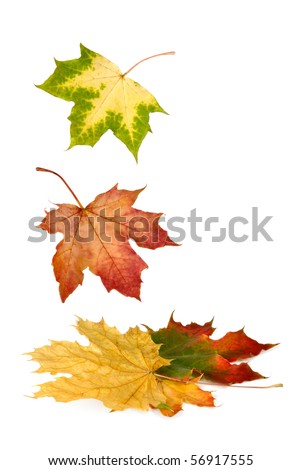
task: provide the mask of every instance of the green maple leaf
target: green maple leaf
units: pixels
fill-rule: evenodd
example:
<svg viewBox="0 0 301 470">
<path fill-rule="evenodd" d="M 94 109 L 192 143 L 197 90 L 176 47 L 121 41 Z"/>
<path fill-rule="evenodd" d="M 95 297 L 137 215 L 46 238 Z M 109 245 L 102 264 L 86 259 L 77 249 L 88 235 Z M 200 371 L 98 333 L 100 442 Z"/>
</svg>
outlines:
<svg viewBox="0 0 301 470">
<path fill-rule="evenodd" d="M 55 96 L 75 103 L 68 119 L 72 122 L 70 130 L 71 135 L 70 148 L 76 145 L 89 145 L 93 147 L 104 133 L 110 129 L 128 148 L 137 160 L 139 147 L 147 133 L 152 131 L 149 124 L 149 114 L 155 112 L 161 112 L 167 114 L 159 104 L 152 94 L 136 82 L 126 76 L 139 62 L 124 73 L 113 63 L 101 55 L 88 49 L 81 44 L 81 58 L 64 61 L 55 61 L 57 66 L 54 72 L 39 88 Z M 171 52 L 157 55 L 174 54 Z"/>
<path fill-rule="evenodd" d="M 160 356 L 171 361 L 170 365 L 161 368 L 158 372 L 166 376 L 173 377 L 186 377 L 203 375 L 203 379 L 220 383 L 227 384 L 239 383 L 264 378 L 262 375 L 252 370 L 250 366 L 244 362 L 237 364 L 236 361 L 240 361 L 258 355 L 261 351 L 270 349 L 276 345 L 272 344 L 261 344 L 250 338 L 244 333 L 243 329 L 236 332 L 229 332 L 223 337 L 217 340 L 210 338 L 214 330 L 211 321 L 202 326 L 195 323 L 184 326 L 179 322 L 175 322 L 172 315 L 168 326 L 157 331 L 150 330 L 151 336 L 154 342 L 161 345 L 160 352 Z"/>
</svg>

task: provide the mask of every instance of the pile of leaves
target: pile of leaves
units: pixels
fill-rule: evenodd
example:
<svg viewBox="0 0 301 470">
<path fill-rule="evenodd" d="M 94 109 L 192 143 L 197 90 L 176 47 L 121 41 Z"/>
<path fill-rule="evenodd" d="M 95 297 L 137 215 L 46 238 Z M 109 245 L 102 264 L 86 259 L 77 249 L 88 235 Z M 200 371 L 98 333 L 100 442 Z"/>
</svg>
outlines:
<svg viewBox="0 0 301 470">
<path fill-rule="evenodd" d="M 228 333 L 222 338 L 215 340 L 210 337 L 214 331 L 211 321 L 202 326 L 194 323 L 185 326 L 171 317 L 168 326 L 157 331 L 149 329 L 142 331 L 139 327 L 131 328 L 123 335 L 114 327 L 109 327 L 103 319 L 98 323 L 78 318 L 76 329 L 90 341 L 89 346 L 82 346 L 78 342 L 54 341 L 28 354 L 40 365 L 38 373 L 48 372 L 54 376 L 54 380 L 40 385 L 40 389 L 35 393 L 34 397 L 52 397 L 61 402 L 67 402 L 83 398 L 93 398 L 101 401 L 112 410 L 124 410 L 128 408 L 135 408 L 141 410 L 156 409 L 166 416 L 173 416 L 181 410 L 184 402 L 199 406 L 214 406 L 214 399 L 211 392 L 200 389 L 201 382 L 228 385 L 264 378 L 261 374 L 252 370 L 246 362 L 235 363 L 257 355 L 275 346 L 274 344 L 261 344 L 247 336 L 243 330 Z"/>
</svg>

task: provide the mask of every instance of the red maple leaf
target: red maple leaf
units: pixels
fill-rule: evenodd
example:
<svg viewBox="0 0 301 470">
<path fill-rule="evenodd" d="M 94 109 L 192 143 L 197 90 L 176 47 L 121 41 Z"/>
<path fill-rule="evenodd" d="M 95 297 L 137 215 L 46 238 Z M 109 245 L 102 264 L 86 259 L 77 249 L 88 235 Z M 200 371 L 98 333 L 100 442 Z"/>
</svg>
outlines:
<svg viewBox="0 0 301 470">
<path fill-rule="evenodd" d="M 37 168 L 38 171 L 44 171 L 52 173 L 61 178 L 76 199 L 79 205 L 67 204 L 57 204 L 57 209 L 46 212 L 46 216 L 40 224 L 41 228 L 52 234 L 59 232 L 63 234 L 63 238 L 57 246 L 57 250 L 52 262 L 56 279 L 59 283 L 59 289 L 62 302 L 83 282 L 84 275 L 83 271 L 87 268 L 100 278 L 108 291 L 115 289 L 124 295 L 140 299 L 141 273 L 148 266 L 133 249 L 128 240 L 133 239 L 140 247 L 154 249 L 168 245 L 177 245 L 168 236 L 167 232 L 159 226 L 160 213 L 145 212 L 134 208 L 132 206 L 143 189 L 132 191 L 117 189 L 117 185 L 105 193 L 98 195 L 91 203 L 84 207 L 64 179 L 58 174 L 53 171 Z"/>
</svg>

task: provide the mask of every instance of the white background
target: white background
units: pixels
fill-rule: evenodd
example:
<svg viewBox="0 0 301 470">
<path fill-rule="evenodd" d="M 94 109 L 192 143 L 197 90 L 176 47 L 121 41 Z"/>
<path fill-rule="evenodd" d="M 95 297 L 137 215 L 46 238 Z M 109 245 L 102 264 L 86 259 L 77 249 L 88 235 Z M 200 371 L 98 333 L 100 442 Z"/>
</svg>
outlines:
<svg viewBox="0 0 301 470">
<path fill-rule="evenodd" d="M 0 466 L 6 469 L 43 470 L 49 468 L 47 457 L 122 456 L 151 454 L 155 456 L 189 458 L 191 454 L 213 453 L 254 454 L 254 470 L 299 468 L 300 460 L 295 424 L 300 420 L 300 367 L 299 363 L 300 309 L 300 194 L 301 107 L 300 28 L 301 6 L 299 1 L 182 1 L 101 0 L 43 2 L 30 0 L 12 1 L 1 6 L 1 155 L 2 248 L 1 285 L 1 405 L 2 449 Z M 217 409 L 202 409 L 186 405 L 183 412 L 170 420 L 153 411 L 146 413 L 133 410 L 111 413 L 99 402 L 91 400 L 62 404 L 50 399 L 33 400 L 28 398 L 44 378 L 32 373 L 38 367 L 21 354 L 48 343 L 48 339 L 79 339 L 73 327 L 76 314 L 97 322 L 101 316 L 124 332 L 128 327 L 143 323 L 155 328 L 164 327 L 173 309 L 177 321 L 203 323 L 215 316 L 216 337 L 245 326 L 247 334 L 261 342 L 281 342 L 280 346 L 253 360 L 252 367 L 268 377 L 267 384 L 284 382 L 284 389 L 216 389 Z M 202 243 L 193 242 L 188 234 L 181 247 L 152 251 L 136 248 L 150 268 L 143 273 L 142 303 L 114 292 L 107 293 L 98 278 L 86 272 L 83 285 L 62 305 L 51 265 L 56 243 L 28 243 L 28 220 L 42 214 L 49 201 L 74 203 L 71 195 L 56 176 L 34 172 L 37 165 L 62 173 L 84 204 L 119 182 L 120 188 L 133 189 L 148 185 L 136 204 L 136 208 L 187 217 L 194 207 L 200 217 L 219 216 L 224 224 L 233 216 L 250 217 L 252 206 L 259 206 L 259 216 L 274 215 L 267 228 L 275 242 L 257 241 L 212 243 L 207 233 Z M 177 55 L 158 58 L 140 65 L 129 75 L 151 91 L 170 115 L 154 114 L 150 117 L 153 134 L 148 135 L 141 146 L 138 166 L 126 147 L 109 132 L 93 147 L 77 147 L 65 152 L 69 144 L 69 115 L 72 104 L 55 98 L 33 86 L 43 82 L 54 70 L 53 57 L 63 60 L 79 57 L 79 42 L 111 59 L 124 71 L 140 59 L 159 52 L 175 50 Z"/>
</svg>

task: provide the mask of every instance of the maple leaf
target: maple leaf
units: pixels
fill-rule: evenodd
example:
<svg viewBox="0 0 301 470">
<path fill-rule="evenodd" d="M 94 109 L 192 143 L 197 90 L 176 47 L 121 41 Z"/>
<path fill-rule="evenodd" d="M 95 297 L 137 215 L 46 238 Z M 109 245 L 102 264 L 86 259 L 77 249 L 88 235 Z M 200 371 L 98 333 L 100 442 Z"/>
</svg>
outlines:
<svg viewBox="0 0 301 470">
<path fill-rule="evenodd" d="M 87 346 L 83 346 L 76 342 L 58 341 L 52 341 L 50 345 L 39 348 L 28 354 L 40 365 L 38 373 L 48 372 L 55 376 L 55 380 L 40 385 L 40 389 L 34 394 L 34 398 L 47 397 L 52 397 L 61 402 L 67 402 L 83 398 L 92 398 L 100 400 L 108 407 L 114 410 L 124 410 L 130 407 L 146 411 L 149 407 L 158 408 L 164 415 L 173 416 L 180 410 L 183 402 L 193 403 L 199 406 L 213 406 L 213 399 L 211 393 L 200 390 L 196 384 L 174 383 L 156 376 L 156 371 L 164 365 L 168 365 L 170 361 L 159 356 L 160 346 L 153 342 L 148 332 L 143 332 L 137 327 L 129 329 L 125 334 L 121 334 L 115 327 L 109 327 L 102 319 L 98 324 L 78 318 L 77 330 L 88 338 L 91 343 Z M 70 375 L 70 377 L 56 376 L 61 373 Z"/>
<path fill-rule="evenodd" d="M 46 211 L 46 216 L 40 224 L 41 228 L 52 234 L 59 232 L 64 235 L 64 239 L 58 243 L 56 253 L 53 258 L 52 262 L 56 279 L 59 283 L 59 292 L 63 302 L 83 281 L 84 276 L 83 271 L 87 268 L 100 278 L 108 291 L 115 289 L 124 295 L 140 299 L 141 273 L 148 266 L 137 254 L 130 245 L 129 239 L 134 240 L 138 246 L 153 249 L 165 246 L 177 245 L 168 236 L 166 231 L 159 226 L 160 213 L 145 212 L 131 207 L 143 189 L 132 191 L 117 189 L 117 185 L 105 193 L 99 195 L 84 208 L 75 194 L 63 178 L 55 172 L 37 167 L 37 171 L 44 171 L 52 173 L 59 177 L 66 185 L 77 201 L 79 206 L 68 204 L 57 204 L 58 208 L 49 212 Z"/>
<path fill-rule="evenodd" d="M 35 397 L 53 396 L 57 401 L 64 402 L 84 398 L 95 398 L 101 400 L 106 406 L 115 410 L 123 410 L 130 407 L 146 410 L 151 403 L 155 407 L 165 400 L 163 392 L 158 389 L 154 371 L 169 361 L 160 357 L 158 352 L 159 346 L 154 343 L 148 333 L 141 331 L 138 327 L 129 329 L 127 333 L 122 334 L 115 328 L 109 327 L 102 319 L 99 324 L 78 319 L 78 331 L 90 340 L 90 344 L 86 346 L 66 341 L 51 342 L 51 345 L 36 349 L 30 354 L 33 360 L 40 363 L 39 373 L 48 372 L 54 375 L 61 373 L 71 374 L 71 377 L 58 377 L 52 382 L 42 384 Z"/>
<path fill-rule="evenodd" d="M 201 407 L 203 406 L 214 407 L 214 399 L 211 392 L 205 391 L 199 388 L 197 384 L 192 380 L 189 382 L 174 382 L 170 380 L 163 380 L 158 382 L 158 386 L 166 398 L 166 402 L 157 406 L 157 407 L 163 415 L 171 417 L 182 410 L 182 406 L 183 402 L 195 405 Z M 200 380 L 197 377 L 195 381 Z"/>
<path fill-rule="evenodd" d="M 101 55 L 88 49 L 80 44 L 81 57 L 73 60 L 61 61 L 56 60 L 56 68 L 54 72 L 39 88 L 55 96 L 75 103 L 68 119 L 72 122 L 70 130 L 71 136 L 70 148 L 76 145 L 87 145 L 94 146 L 103 134 L 111 129 L 117 138 L 122 141 L 137 159 L 139 147 L 147 133 L 151 131 L 149 120 L 150 113 L 157 112 L 166 113 L 153 96 L 143 87 L 126 76 L 132 69 L 145 60 L 162 55 L 174 54 L 174 52 L 159 54 L 140 61 L 124 73 L 113 63 Z"/>
<path fill-rule="evenodd" d="M 217 340 L 210 339 L 210 337 L 214 330 L 212 327 L 212 322 L 206 323 L 203 327 L 194 323 L 184 326 L 179 322 L 175 322 L 172 315 L 167 327 L 159 330 L 155 332 L 150 330 L 152 338 L 156 344 L 161 344 L 160 355 L 172 361 L 170 365 L 162 368 L 159 372 L 166 376 L 175 377 L 185 377 L 190 376 L 192 368 L 197 376 L 202 374 L 202 379 L 225 384 L 232 384 L 264 378 L 261 374 L 254 372 L 247 363 L 233 364 L 232 362 L 241 360 L 258 355 L 261 351 L 271 349 L 275 344 L 261 344 L 250 338 L 244 333 L 243 329 L 236 332 L 229 332 L 223 337 Z"/>
</svg>

